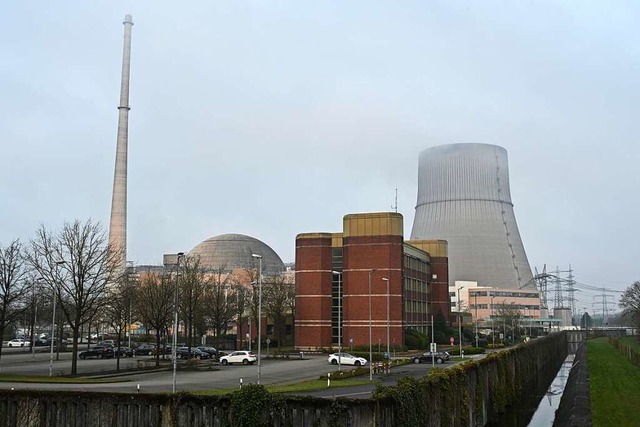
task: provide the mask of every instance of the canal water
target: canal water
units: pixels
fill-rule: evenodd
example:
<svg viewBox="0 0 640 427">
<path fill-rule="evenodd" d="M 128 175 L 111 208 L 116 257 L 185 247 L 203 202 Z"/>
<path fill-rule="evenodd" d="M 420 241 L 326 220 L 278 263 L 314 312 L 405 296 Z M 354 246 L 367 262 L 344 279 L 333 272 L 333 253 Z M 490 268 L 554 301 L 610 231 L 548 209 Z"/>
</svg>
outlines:
<svg viewBox="0 0 640 427">
<path fill-rule="evenodd" d="M 573 362 L 574 355 L 570 354 L 565 360 L 560 368 L 556 373 L 555 377 L 543 375 L 539 382 L 529 389 L 517 405 L 511 407 L 494 423 L 487 424 L 488 427 L 552 427 L 555 417 L 555 413 L 559 406 Z"/>
</svg>

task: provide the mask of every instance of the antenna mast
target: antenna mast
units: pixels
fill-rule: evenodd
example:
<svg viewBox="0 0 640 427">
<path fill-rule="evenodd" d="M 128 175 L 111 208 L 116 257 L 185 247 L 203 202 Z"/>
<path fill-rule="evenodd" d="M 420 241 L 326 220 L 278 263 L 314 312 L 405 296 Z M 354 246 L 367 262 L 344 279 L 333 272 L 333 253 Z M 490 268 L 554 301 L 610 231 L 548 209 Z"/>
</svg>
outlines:
<svg viewBox="0 0 640 427">
<path fill-rule="evenodd" d="M 398 190 L 396 187 L 395 192 L 395 196 L 394 205 L 391 206 L 392 209 L 394 209 L 394 212 L 397 213 L 398 205 Z"/>
</svg>

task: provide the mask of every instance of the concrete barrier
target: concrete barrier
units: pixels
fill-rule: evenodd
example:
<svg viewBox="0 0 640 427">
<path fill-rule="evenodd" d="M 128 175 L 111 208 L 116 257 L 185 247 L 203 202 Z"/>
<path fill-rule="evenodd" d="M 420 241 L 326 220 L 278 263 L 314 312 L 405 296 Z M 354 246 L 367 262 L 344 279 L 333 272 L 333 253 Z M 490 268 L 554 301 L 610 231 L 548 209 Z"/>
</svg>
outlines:
<svg viewBox="0 0 640 427">
<path fill-rule="evenodd" d="M 559 367 L 567 356 L 567 333 L 559 333 L 551 336 L 537 339 L 512 349 L 494 353 L 479 361 L 472 361 L 445 369 L 435 369 L 428 378 L 403 380 L 395 387 L 383 388 L 377 397 L 369 399 L 325 399 L 302 396 L 276 396 L 256 414 L 266 425 L 278 427 L 383 426 L 482 426 L 518 399 L 540 372 Z M 228 425 L 241 426 L 236 420 L 233 410 L 234 399 L 248 399 L 239 394 L 219 397 L 199 396 L 181 393 L 175 395 L 159 394 L 119 394 L 22 390 L 14 391 L 0 391 L 0 425 L 10 427 L 36 426 L 51 427 L 75 426 L 92 427 L 112 426 L 127 427 L 147 426 L 170 427 L 216 427 Z M 248 385 L 236 393 L 252 390 Z"/>
</svg>

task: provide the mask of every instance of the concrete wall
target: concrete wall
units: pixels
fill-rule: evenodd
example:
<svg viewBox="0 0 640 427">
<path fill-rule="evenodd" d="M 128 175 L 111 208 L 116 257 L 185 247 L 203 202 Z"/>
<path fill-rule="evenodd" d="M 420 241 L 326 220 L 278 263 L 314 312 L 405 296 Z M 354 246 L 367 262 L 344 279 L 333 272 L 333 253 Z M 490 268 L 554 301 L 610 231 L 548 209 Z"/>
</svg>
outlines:
<svg viewBox="0 0 640 427">
<path fill-rule="evenodd" d="M 555 372 L 566 358 L 568 345 L 566 332 L 562 332 L 532 341 L 516 348 L 495 353 L 480 361 L 435 371 L 426 379 L 401 381 L 401 385 L 385 389 L 378 398 L 357 400 L 341 399 L 337 400 L 290 396 L 277 398 L 267 406 L 262 416 L 265 425 L 274 426 L 318 427 L 331 426 L 482 426 L 520 398 L 542 373 Z M 106 426 L 213 427 L 229 425 L 240 426 L 231 410 L 234 397 L 207 397 L 184 394 L 133 395 L 77 392 L 13 391 L 0 391 L 0 425 L 10 427 L 36 426 L 57 427 L 69 426 L 98 427 Z"/>
</svg>

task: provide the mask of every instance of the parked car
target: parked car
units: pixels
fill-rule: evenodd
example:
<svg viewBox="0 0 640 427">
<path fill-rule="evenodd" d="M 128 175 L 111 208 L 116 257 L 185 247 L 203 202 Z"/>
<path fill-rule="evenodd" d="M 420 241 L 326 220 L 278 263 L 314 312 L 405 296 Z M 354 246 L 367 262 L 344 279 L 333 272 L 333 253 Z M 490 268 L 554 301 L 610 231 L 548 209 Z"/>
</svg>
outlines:
<svg viewBox="0 0 640 427">
<path fill-rule="evenodd" d="M 125 346 L 120 346 L 122 347 L 115 347 L 114 350 L 114 354 L 115 356 L 126 357 L 133 357 L 134 353 L 133 349 L 130 348 Z"/>
<path fill-rule="evenodd" d="M 170 345 L 165 345 L 160 348 L 160 354 L 170 355 L 173 351 L 173 347 Z M 154 347 L 155 348 L 151 351 L 151 355 L 155 355 L 158 353 L 158 349 Z"/>
<path fill-rule="evenodd" d="M 257 360 L 257 358 L 253 352 L 249 351 L 234 351 L 228 355 L 220 357 L 220 364 L 225 365 L 236 363 L 241 363 L 244 365 L 250 364 L 254 364 Z"/>
<path fill-rule="evenodd" d="M 218 354 L 218 350 L 216 348 L 207 346 L 198 346 L 197 349 L 204 352 L 208 353 L 211 357 L 212 358 L 217 358 Z"/>
<path fill-rule="evenodd" d="M 24 339 L 20 338 L 18 338 L 8 341 L 8 347 L 23 347 L 28 344 Z"/>
<path fill-rule="evenodd" d="M 176 349 L 176 355 L 178 359 L 186 359 L 190 358 L 203 359 L 210 359 L 211 355 L 208 353 L 202 351 L 195 347 L 190 348 L 191 352 L 189 355 L 189 347 L 181 347 Z"/>
<path fill-rule="evenodd" d="M 55 337 L 53 344 L 54 349 L 58 349 L 58 345 L 59 341 L 61 344 L 60 348 L 62 349 L 66 348 L 69 342 L 65 338 L 60 341 L 56 338 Z M 51 338 L 49 338 L 45 340 L 44 345 L 48 347 L 50 347 L 52 343 L 52 342 Z"/>
<path fill-rule="evenodd" d="M 328 362 L 334 365 L 337 365 L 339 360 L 341 365 L 343 364 L 348 365 L 363 366 L 367 364 L 367 360 L 365 358 L 354 356 L 348 353 L 334 353 L 329 355 Z"/>
<path fill-rule="evenodd" d="M 83 351 L 78 354 L 79 358 L 84 359 L 91 357 L 95 357 L 99 359 L 108 358 L 114 358 L 114 352 L 113 347 L 105 345 L 99 345 Z"/>
<path fill-rule="evenodd" d="M 445 351 L 439 351 L 434 353 L 430 352 L 425 352 L 420 355 L 412 357 L 412 363 L 432 363 L 432 361 L 442 364 L 446 361 L 450 360 L 450 354 Z"/>
<path fill-rule="evenodd" d="M 99 342 L 98 344 L 101 345 L 109 345 L 113 347 L 117 346 L 116 345 L 116 341 L 111 339 L 107 339 L 109 340 L 104 340 Z"/>
<path fill-rule="evenodd" d="M 156 346 L 151 344 L 143 344 L 141 345 L 135 349 L 135 354 L 138 355 L 151 355 L 152 353 L 156 348 Z"/>
</svg>

